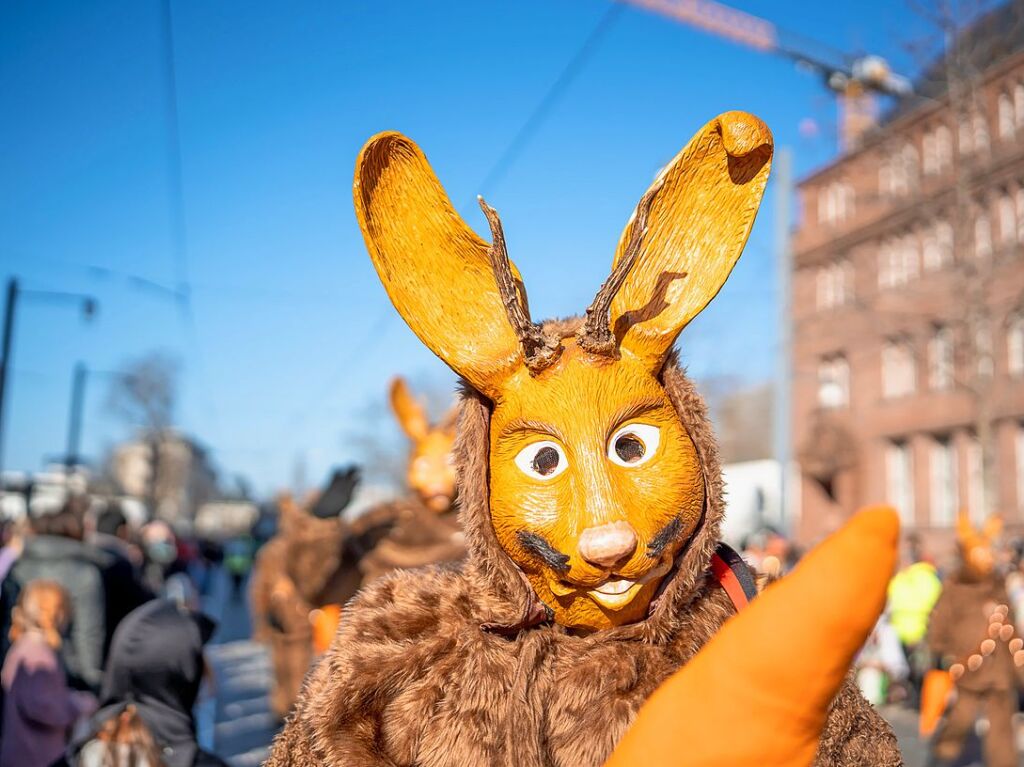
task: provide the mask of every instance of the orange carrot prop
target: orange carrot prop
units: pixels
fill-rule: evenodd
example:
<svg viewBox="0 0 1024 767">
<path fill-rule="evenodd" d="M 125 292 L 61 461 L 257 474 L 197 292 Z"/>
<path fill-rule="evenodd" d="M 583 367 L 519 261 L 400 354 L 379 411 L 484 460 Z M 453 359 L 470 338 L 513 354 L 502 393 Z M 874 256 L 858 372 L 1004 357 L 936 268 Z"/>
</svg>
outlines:
<svg viewBox="0 0 1024 767">
<path fill-rule="evenodd" d="M 812 551 L 794 573 L 770 588 L 722 629 L 687 666 L 668 679 L 642 707 L 637 719 L 605 767 L 648 767 L 652 765 L 783 767 L 805 767 L 813 762 L 829 702 L 840 686 L 854 656 L 871 631 L 885 603 L 886 589 L 896 561 L 899 523 L 896 513 L 886 506 L 862 510 L 842 530 Z"/>
</svg>

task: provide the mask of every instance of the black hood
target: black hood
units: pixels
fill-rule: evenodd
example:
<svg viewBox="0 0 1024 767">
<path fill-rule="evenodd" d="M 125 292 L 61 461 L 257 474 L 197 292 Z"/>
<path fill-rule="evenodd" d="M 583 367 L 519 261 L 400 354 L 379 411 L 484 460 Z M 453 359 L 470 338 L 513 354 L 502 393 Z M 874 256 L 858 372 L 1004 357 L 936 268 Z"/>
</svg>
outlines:
<svg viewBox="0 0 1024 767">
<path fill-rule="evenodd" d="M 153 600 L 133 611 L 120 623 L 114 635 L 103 681 L 99 710 L 92 718 L 87 732 L 72 743 L 70 752 L 75 753 L 97 732 L 104 722 L 117 715 L 129 704 L 133 704 L 162 752 L 162 757 L 167 767 L 191 767 L 198 754 L 192 710 L 197 698 L 204 671 L 203 648 L 213 633 L 216 624 L 207 616 L 184 609 L 167 600 Z"/>
</svg>

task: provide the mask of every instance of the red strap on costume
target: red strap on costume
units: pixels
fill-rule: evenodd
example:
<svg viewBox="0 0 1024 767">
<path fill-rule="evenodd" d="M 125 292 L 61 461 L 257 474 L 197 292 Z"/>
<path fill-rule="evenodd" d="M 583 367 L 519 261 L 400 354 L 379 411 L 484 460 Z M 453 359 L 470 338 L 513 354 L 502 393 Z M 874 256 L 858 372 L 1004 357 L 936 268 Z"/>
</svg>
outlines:
<svg viewBox="0 0 1024 767">
<path fill-rule="evenodd" d="M 713 577 L 726 592 L 737 611 L 746 606 L 757 593 L 757 588 L 749 568 L 739 555 L 727 545 L 720 543 L 711 560 L 711 572 Z"/>
<path fill-rule="evenodd" d="M 712 558 L 711 563 L 712 574 L 727 593 L 737 610 L 747 605 L 749 601 L 735 573 L 719 555 L 715 554 Z"/>
</svg>

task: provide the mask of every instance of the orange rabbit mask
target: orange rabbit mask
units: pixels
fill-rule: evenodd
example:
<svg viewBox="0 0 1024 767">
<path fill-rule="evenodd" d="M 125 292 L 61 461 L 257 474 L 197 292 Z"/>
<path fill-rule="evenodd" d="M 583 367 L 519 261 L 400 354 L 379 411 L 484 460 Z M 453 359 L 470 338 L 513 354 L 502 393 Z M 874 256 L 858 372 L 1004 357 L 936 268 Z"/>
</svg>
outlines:
<svg viewBox="0 0 1024 767">
<path fill-rule="evenodd" d="M 450 509 L 455 496 L 456 486 L 456 475 L 452 453 L 455 437 L 453 419 L 445 418 L 440 424 L 432 426 L 422 405 L 411 395 L 404 380 L 399 377 L 392 381 L 390 389 L 391 406 L 400 425 L 412 444 L 407 476 L 409 487 L 414 490 L 426 506 L 435 512 L 442 513 Z"/>
<path fill-rule="evenodd" d="M 760 203 L 769 172 L 772 144 L 769 130 L 752 115 L 731 111 L 706 124 L 666 167 L 640 201 L 619 242 L 611 273 L 577 331 L 558 332 L 530 321 L 524 286 L 507 253 L 498 214 L 480 200 L 491 229 L 492 245 L 485 243 L 459 217 L 419 148 L 400 133 L 382 133 L 369 140 L 357 160 L 354 194 L 357 215 L 370 255 L 394 305 L 422 342 L 492 402 L 489 439 L 490 513 L 497 539 L 560 624 L 581 631 L 600 630 L 642 619 L 676 557 L 700 522 L 706 496 L 701 459 L 661 380 L 662 368 L 680 330 L 716 296 L 742 251 Z"/>
<path fill-rule="evenodd" d="M 1002 530 L 1002 521 L 1000 517 L 993 515 L 986 520 L 980 529 L 976 529 L 972 523 L 968 514 L 962 511 L 958 516 L 957 525 L 957 536 L 965 568 L 970 574 L 982 578 L 990 574 L 995 565 L 995 554 L 994 549 L 996 541 Z"/>
</svg>

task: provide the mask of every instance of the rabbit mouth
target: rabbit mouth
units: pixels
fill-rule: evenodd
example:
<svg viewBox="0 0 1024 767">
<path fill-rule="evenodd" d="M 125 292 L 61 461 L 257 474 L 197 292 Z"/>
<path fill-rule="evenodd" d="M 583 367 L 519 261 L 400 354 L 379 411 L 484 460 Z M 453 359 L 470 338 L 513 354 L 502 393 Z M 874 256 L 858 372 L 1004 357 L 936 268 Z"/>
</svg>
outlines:
<svg viewBox="0 0 1024 767">
<path fill-rule="evenodd" d="M 621 608 L 633 601 L 641 590 L 647 585 L 663 577 L 671 568 L 672 563 L 670 559 L 666 559 L 638 578 L 625 578 L 613 573 L 599 584 L 583 586 L 563 579 L 551 584 L 553 592 L 558 596 L 566 596 L 572 593 L 583 594 L 602 607 L 613 610 Z"/>
</svg>

